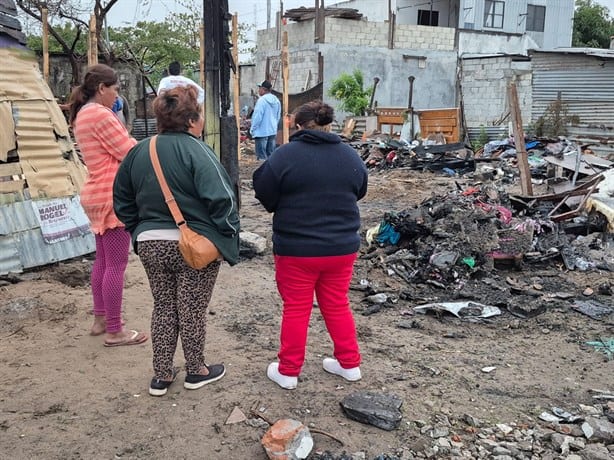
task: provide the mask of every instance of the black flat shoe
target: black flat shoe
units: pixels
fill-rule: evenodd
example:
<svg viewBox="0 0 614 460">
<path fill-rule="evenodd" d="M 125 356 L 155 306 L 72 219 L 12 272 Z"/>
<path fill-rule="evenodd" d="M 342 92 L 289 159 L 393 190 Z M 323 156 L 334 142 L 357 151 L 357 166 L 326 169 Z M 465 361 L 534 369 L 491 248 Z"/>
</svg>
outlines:
<svg viewBox="0 0 614 460">
<path fill-rule="evenodd" d="M 192 390 L 200 388 L 203 386 L 221 379 L 225 374 L 225 368 L 223 364 L 213 364 L 215 365 L 205 366 L 209 371 L 208 375 L 194 374 L 187 374 L 185 380 L 184 384 L 184 388 Z"/>
<path fill-rule="evenodd" d="M 169 380 L 152 379 L 150 385 L 149 390 L 149 394 L 153 396 L 162 396 L 166 394 L 169 388 L 175 380 L 178 373 L 180 369 L 174 368 L 173 371 L 173 375 L 172 380 L 168 381 Z"/>
</svg>

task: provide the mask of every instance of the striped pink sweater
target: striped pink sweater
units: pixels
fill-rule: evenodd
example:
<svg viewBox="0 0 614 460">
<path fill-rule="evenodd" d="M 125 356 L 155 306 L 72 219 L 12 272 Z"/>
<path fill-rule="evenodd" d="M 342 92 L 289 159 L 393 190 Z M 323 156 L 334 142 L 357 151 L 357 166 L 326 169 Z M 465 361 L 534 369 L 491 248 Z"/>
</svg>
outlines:
<svg viewBox="0 0 614 460">
<path fill-rule="evenodd" d="M 75 138 L 88 171 L 87 179 L 81 191 L 81 204 L 90 221 L 92 233 L 103 234 L 106 230 L 123 226 L 113 211 L 113 182 L 120 163 L 132 147 L 136 144 L 136 140 L 130 136 L 125 127 L 109 108 L 96 103 L 88 103 L 80 109 L 73 124 Z"/>
</svg>

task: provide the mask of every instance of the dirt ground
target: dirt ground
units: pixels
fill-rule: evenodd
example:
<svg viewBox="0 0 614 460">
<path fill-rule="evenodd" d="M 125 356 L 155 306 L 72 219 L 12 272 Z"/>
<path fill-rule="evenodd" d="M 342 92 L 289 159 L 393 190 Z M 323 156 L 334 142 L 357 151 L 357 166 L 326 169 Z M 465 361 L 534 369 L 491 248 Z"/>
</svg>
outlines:
<svg viewBox="0 0 614 460">
<path fill-rule="evenodd" d="M 614 363 L 584 343 L 614 335 L 614 327 L 570 309 L 569 302 L 547 303 L 545 313 L 523 320 L 504 311 L 501 316 L 482 322 L 466 322 L 447 315 L 412 315 L 413 302 L 403 300 L 366 317 L 363 291 L 350 291 L 363 357 L 363 380 L 352 385 L 322 371 L 322 358 L 331 354 L 331 344 L 317 309 L 313 312 L 306 362 L 296 391 L 284 391 L 265 377 L 266 367 L 276 356 L 281 303 L 275 287 L 270 245 L 265 255 L 243 261 L 235 267 L 222 266 L 211 304 L 206 352 L 208 362 L 225 362 L 228 374 L 219 382 L 192 392 L 182 388 L 183 372 L 164 398 L 149 397 L 147 390 L 151 374 L 151 344 L 104 349 L 101 337 L 89 337 L 91 298 L 88 284 L 92 258 L 64 262 L 25 273 L 0 288 L 0 450 L 3 458 L 86 459 L 143 459 L 182 458 L 256 460 L 267 458 L 259 442 L 268 426 L 252 410 L 268 419 L 293 418 L 340 439 L 343 445 L 328 436 L 314 432 L 314 455 L 327 451 L 336 457 L 345 452 L 370 460 L 378 456 L 406 458 L 410 450 L 420 451 L 427 442 L 418 427 L 445 415 L 464 443 L 471 443 L 476 433 L 463 430 L 462 418 L 467 414 L 490 426 L 500 423 L 539 426 L 538 414 L 554 405 L 571 411 L 579 404 L 592 404 L 590 389 L 613 390 Z M 379 222 L 385 211 L 409 208 L 434 192 L 441 192 L 469 182 L 418 172 L 394 170 L 371 174 L 369 194 L 361 204 L 363 231 Z M 386 431 L 347 419 L 339 404 L 343 397 L 360 389 L 401 396 L 403 420 L 398 430 Z M 490 277 L 502 285 L 509 276 L 580 296 L 585 289 L 613 279 L 610 271 L 568 272 L 558 262 L 548 266 L 517 271 L 496 270 Z M 128 327 L 148 331 L 152 300 L 144 271 L 136 255 L 131 256 L 125 279 L 125 317 Z M 242 158 L 242 228 L 271 239 L 270 217 L 254 199 L 250 181 L 255 161 Z M 358 260 L 354 283 L 366 279 L 381 292 L 396 294 L 404 287 L 401 281 L 374 267 L 369 260 Z M 236 406 L 249 418 L 245 423 L 224 424 Z M 180 349 L 175 364 L 184 364 Z M 481 371 L 488 366 L 497 367 L 492 373 Z M 444 301 L 446 292 L 437 292 L 436 297 Z M 410 321 L 410 328 L 398 327 Z"/>
</svg>

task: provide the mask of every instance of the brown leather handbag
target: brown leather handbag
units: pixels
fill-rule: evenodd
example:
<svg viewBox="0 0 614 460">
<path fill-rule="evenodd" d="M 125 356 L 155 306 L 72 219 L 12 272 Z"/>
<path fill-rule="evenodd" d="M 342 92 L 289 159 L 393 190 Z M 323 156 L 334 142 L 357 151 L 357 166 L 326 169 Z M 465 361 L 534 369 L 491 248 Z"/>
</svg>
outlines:
<svg viewBox="0 0 614 460">
<path fill-rule="evenodd" d="M 167 204 L 175 222 L 180 231 L 179 249 L 186 263 L 191 267 L 199 270 L 204 268 L 214 261 L 222 258 L 216 246 L 206 237 L 195 232 L 189 228 L 182 214 L 166 181 L 162 170 L 160 164 L 156 148 L 157 134 L 150 139 L 149 150 L 150 156 L 156 176 L 159 182 Z"/>
</svg>

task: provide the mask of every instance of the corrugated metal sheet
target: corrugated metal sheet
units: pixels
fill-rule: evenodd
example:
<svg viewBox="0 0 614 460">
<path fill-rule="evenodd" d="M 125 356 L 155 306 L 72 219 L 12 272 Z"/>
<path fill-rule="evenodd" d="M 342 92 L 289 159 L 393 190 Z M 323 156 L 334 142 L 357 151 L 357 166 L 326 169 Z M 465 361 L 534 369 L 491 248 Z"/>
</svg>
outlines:
<svg viewBox="0 0 614 460">
<path fill-rule="evenodd" d="M 0 49 L 0 89 L 0 101 L 5 100 L 13 101 L 18 100 L 47 100 L 54 101 L 55 99 L 50 89 L 43 80 L 35 55 L 32 51 L 13 48 Z"/>
<path fill-rule="evenodd" d="M 0 52 L 0 116 L 3 138 L 0 163 L 0 275 L 79 256 L 95 251 L 95 238 L 90 232 L 77 236 L 66 235 L 68 239 L 53 243 L 46 243 L 40 225 L 37 206 L 39 198 L 65 199 L 69 201 L 77 195 L 86 176 L 85 166 L 79 160 L 70 138 L 67 124 L 49 88 L 44 81 L 33 53 L 29 51 L 12 48 L 2 48 Z M 80 215 L 83 210 L 77 204 Z"/>
<path fill-rule="evenodd" d="M 614 52 L 611 60 L 600 57 L 581 55 L 568 55 L 564 53 L 536 53 L 533 58 L 533 92 L 532 121 L 536 120 L 545 113 L 549 105 L 556 100 L 560 92 L 562 102 L 566 104 L 569 114 L 578 116 L 581 124 L 614 127 Z"/>
<path fill-rule="evenodd" d="M 46 101 L 33 100 L 14 102 L 14 111 L 15 116 L 18 150 L 20 160 L 30 191 L 32 198 L 55 197 L 70 196 L 76 194 L 77 190 L 71 176 L 59 144 L 54 131 Z"/>
<path fill-rule="evenodd" d="M 509 127 L 506 125 L 502 125 L 500 126 L 476 127 L 471 127 L 467 128 L 467 132 L 470 142 L 477 141 L 481 135 L 483 129 L 485 131 L 489 141 L 496 140 L 500 140 L 509 137 Z"/>
<path fill-rule="evenodd" d="M 93 234 L 89 233 L 83 236 L 75 237 L 53 244 L 48 244 L 44 242 L 40 225 L 33 206 L 31 200 L 0 206 L 0 275 L 12 272 L 20 272 L 25 269 L 72 258 L 95 251 L 95 240 Z"/>
</svg>

